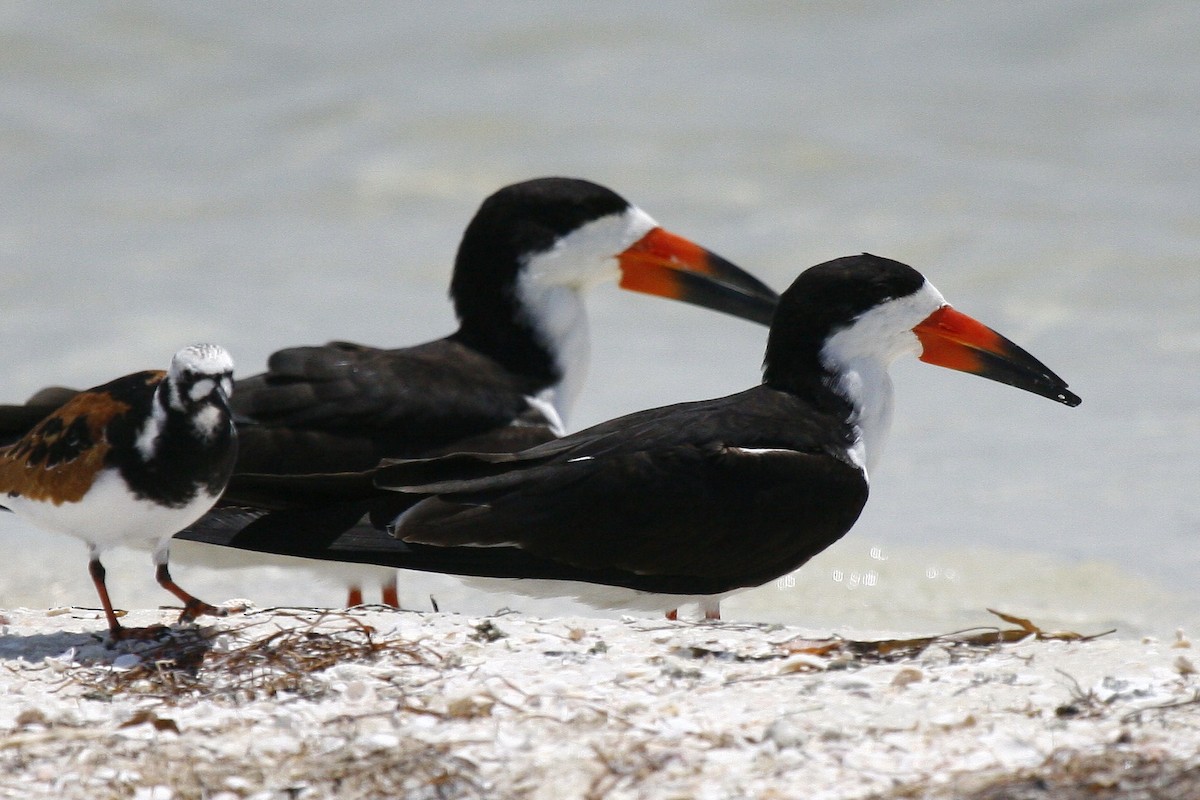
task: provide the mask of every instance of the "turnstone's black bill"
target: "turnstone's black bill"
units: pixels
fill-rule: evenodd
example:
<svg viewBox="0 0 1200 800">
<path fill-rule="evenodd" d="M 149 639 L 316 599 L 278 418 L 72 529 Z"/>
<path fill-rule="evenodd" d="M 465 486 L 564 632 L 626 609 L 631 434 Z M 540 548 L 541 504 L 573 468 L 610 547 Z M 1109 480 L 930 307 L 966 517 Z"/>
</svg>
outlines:
<svg viewBox="0 0 1200 800">
<path fill-rule="evenodd" d="M 82 538 L 89 546 L 90 570 L 114 640 L 150 633 L 152 629 L 123 629 L 110 603 L 101 556 L 106 549 L 123 544 L 151 545 L 159 583 L 184 603 L 181 622 L 202 614 L 226 613 L 193 597 L 174 583 L 167 568 L 170 536 L 199 518 L 215 504 L 233 470 L 238 445 L 228 398 L 232 390 L 233 361 L 222 347 L 206 344 L 187 347 L 174 354 L 168 371 L 142 371 L 76 394 L 14 443 L 0 449 L 0 504 L 40 527 Z"/>
<path fill-rule="evenodd" d="M 237 473 L 297 474 L 368 469 L 384 458 L 424 457 L 464 450 L 510 453 L 562 435 L 564 421 L 582 385 L 588 354 L 588 332 L 583 296 L 599 283 L 616 282 L 625 289 L 671 298 L 768 324 L 779 298 L 773 290 L 724 259 L 664 229 L 645 212 L 607 188 L 584 180 L 552 177 L 512 184 L 486 198 L 463 233 L 449 291 L 461 327 L 450 336 L 408 348 L 384 349 L 342 342 L 280 350 L 271 356 L 266 373 L 239 380 L 234 402 L 241 439 Z M 24 430 L 31 415 L 28 408 L 0 407 L 0 431 Z M 222 504 L 242 502 L 243 484 L 234 476 Z M 351 602 L 361 601 L 361 594 L 352 591 Z"/>
<path fill-rule="evenodd" d="M 317 552 L 282 535 L 277 522 L 312 512 L 280 510 L 264 514 L 240 531 L 196 529 L 195 536 L 214 543 L 470 576 L 527 579 L 505 582 L 507 591 L 577 597 L 600 606 L 673 608 L 688 600 L 700 601 L 708 617 L 718 617 L 721 596 L 765 583 L 796 569 L 845 534 L 856 521 L 868 496 L 868 475 L 880 454 L 893 411 L 888 365 L 902 355 L 993 379 L 1075 407 L 1081 401 L 1060 378 L 1019 347 L 953 308 L 917 270 L 892 260 L 861 254 L 806 269 L 783 296 L 769 333 L 762 384 L 732 396 L 641 411 L 514 454 L 459 454 L 387 464 L 373 471 L 375 485 L 400 492 L 399 515 L 389 519 L 373 508 L 378 523 L 394 532 L 394 541 L 361 522 Z M 356 503 L 384 503 L 370 496 L 369 473 L 263 479 L 276 502 L 285 496 L 283 483 L 290 483 L 294 508 L 312 500 L 331 518 Z M 409 495 L 426 497 L 413 506 Z"/>
</svg>

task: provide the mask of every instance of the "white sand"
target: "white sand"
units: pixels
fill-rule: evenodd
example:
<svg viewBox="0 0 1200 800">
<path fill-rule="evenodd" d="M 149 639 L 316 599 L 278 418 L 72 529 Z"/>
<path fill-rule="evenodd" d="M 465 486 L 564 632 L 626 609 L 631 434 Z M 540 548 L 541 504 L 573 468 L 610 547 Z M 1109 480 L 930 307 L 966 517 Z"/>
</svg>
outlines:
<svg viewBox="0 0 1200 800">
<path fill-rule="evenodd" d="M 199 673 L 148 673 L 143 643 L 107 649 L 99 639 L 104 623 L 93 610 L 7 610 L 0 643 L 0 797 L 134 798 L 439 797 L 686 797 L 709 798 L 1025 797 L 986 794 L 986 786 L 1014 775 L 1067 772 L 1076 786 L 1092 781 L 1090 797 L 1182 797 L 1121 793 L 1121 771 L 1152 765 L 1158 781 L 1200 770 L 1200 715 L 1192 649 L 1188 641 L 1033 641 L 968 649 L 941 642 L 889 664 L 843 654 L 813 655 L 807 637 L 824 634 L 779 626 L 671 623 L 642 619 L 540 619 L 515 614 L 486 618 L 406 612 L 251 612 L 180 632 L 169 645 L 178 656 L 188 639 L 210 643 Z M 169 611 L 138 611 L 127 623 L 171 622 Z M 1010 628 L 981 611 L 979 623 Z"/>
</svg>

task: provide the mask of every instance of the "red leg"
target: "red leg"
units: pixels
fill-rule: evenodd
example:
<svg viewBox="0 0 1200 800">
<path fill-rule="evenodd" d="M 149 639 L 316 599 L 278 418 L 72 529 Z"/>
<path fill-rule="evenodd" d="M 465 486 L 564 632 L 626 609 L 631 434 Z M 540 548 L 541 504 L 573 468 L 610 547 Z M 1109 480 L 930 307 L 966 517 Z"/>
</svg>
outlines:
<svg viewBox="0 0 1200 800">
<path fill-rule="evenodd" d="M 119 623 L 113 609 L 105 581 L 106 571 L 98 557 L 93 557 L 89 562 L 89 571 L 101 601 L 110 629 L 110 634 L 114 640 L 121 640 L 123 628 Z"/>
<path fill-rule="evenodd" d="M 100 598 L 109 624 L 111 641 L 115 642 L 130 639 L 140 640 L 160 638 L 167 630 L 164 626 L 159 625 L 137 628 L 126 628 L 117 621 L 105 583 L 106 571 L 98 557 L 93 557 L 89 563 L 89 571 Z"/>
<path fill-rule="evenodd" d="M 707 620 L 721 620 L 720 607 L 720 600 L 716 598 L 707 598 L 701 601 L 701 606 L 704 612 L 704 618 Z"/>
<path fill-rule="evenodd" d="M 169 573 L 168 565 L 164 562 L 157 566 L 156 579 L 161 586 L 173 594 L 184 603 L 184 609 L 178 621 L 183 622 L 191 621 L 200 615 L 219 616 L 228 616 L 229 609 L 215 607 L 198 599 L 181 588 L 173 581 Z"/>
<path fill-rule="evenodd" d="M 382 604 L 396 609 L 400 608 L 397 579 L 394 572 L 389 582 L 382 587 Z"/>
<path fill-rule="evenodd" d="M 362 590 L 360 586 L 357 585 L 353 585 L 348 588 L 348 594 L 346 603 L 347 607 L 353 607 L 363 605 L 364 601 Z"/>
</svg>

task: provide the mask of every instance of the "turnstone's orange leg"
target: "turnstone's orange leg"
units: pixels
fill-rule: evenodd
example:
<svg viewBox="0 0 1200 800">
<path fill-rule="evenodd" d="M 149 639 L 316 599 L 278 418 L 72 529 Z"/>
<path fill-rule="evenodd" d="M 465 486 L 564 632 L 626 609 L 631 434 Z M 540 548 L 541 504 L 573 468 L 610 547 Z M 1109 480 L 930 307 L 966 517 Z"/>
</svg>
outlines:
<svg viewBox="0 0 1200 800">
<path fill-rule="evenodd" d="M 158 564 L 156 571 L 157 582 L 165 589 L 173 594 L 184 603 L 184 608 L 179 618 L 179 622 L 190 622 L 198 616 L 203 615 L 222 617 L 229 614 L 229 609 L 216 607 L 202 601 L 184 590 L 175 583 L 169 573 L 168 566 L 166 562 Z"/>
<path fill-rule="evenodd" d="M 353 607 L 363 605 L 364 599 L 361 586 L 354 585 L 349 587 L 346 605 L 349 607 Z"/>
<path fill-rule="evenodd" d="M 117 621 L 105 583 L 106 571 L 98 557 L 93 557 L 89 562 L 89 571 L 101 601 L 110 628 L 110 632 L 114 640 L 122 638 L 121 632 L 123 628 Z"/>
<path fill-rule="evenodd" d="M 156 639 L 162 637 L 167 631 L 166 626 L 158 625 L 136 628 L 126 628 L 119 623 L 115 614 L 105 583 L 106 571 L 98 557 L 93 556 L 89 563 L 89 570 L 103 607 L 110 629 L 110 636 L 112 641 Z"/>
</svg>

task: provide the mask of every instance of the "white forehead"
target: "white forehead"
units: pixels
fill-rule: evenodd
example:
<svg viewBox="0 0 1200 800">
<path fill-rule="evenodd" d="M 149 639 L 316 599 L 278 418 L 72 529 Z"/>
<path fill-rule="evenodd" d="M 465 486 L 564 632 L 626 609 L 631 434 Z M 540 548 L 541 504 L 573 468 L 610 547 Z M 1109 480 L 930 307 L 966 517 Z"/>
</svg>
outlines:
<svg viewBox="0 0 1200 800">
<path fill-rule="evenodd" d="M 189 371 L 195 374 L 217 376 L 232 372 L 234 368 L 233 360 L 227 351 L 223 347 L 213 344 L 197 344 L 179 350 L 172 359 L 170 367 L 170 374 L 172 378 L 177 378 L 183 371 Z"/>
<path fill-rule="evenodd" d="M 905 353 L 921 354 L 921 345 L 912 329 L 945 304 L 944 296 L 926 280 L 917 291 L 904 297 L 892 299 L 870 309 L 856 318 L 852 324 L 831 336 L 821 352 L 826 361 L 841 366 L 865 359 L 887 364 Z"/>
<path fill-rule="evenodd" d="M 642 238 L 659 224 L 651 217 L 637 206 L 630 206 L 622 212 L 608 215 L 587 223 L 561 238 L 550 249 L 528 256 L 520 279 L 542 285 L 566 285 L 584 290 L 606 280 L 614 280 L 620 275 L 615 257 Z"/>
</svg>

